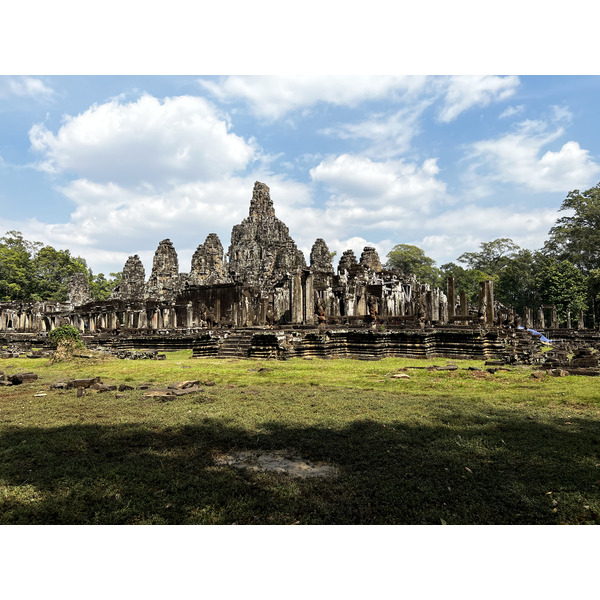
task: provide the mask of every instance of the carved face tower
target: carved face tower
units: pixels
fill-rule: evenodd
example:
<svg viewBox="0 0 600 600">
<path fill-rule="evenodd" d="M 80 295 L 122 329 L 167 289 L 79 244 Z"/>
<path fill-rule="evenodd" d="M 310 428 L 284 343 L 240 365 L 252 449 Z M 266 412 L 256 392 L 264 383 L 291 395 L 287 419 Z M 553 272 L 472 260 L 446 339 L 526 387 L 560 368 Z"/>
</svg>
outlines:
<svg viewBox="0 0 600 600">
<path fill-rule="evenodd" d="M 234 281 L 270 288 L 287 273 L 293 272 L 306 266 L 303 254 L 298 250 L 294 241 L 290 236 L 287 226 L 276 217 L 268 186 L 260 182 L 255 182 L 250 206 L 249 217 L 233 228 L 229 253 L 229 271 Z"/>
</svg>

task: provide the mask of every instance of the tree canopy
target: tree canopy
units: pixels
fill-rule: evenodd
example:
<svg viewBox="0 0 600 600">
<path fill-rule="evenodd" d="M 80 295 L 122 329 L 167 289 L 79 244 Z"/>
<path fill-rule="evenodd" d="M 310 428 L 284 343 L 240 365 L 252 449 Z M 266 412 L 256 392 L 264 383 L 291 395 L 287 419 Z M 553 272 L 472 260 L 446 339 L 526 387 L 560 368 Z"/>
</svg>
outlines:
<svg viewBox="0 0 600 600">
<path fill-rule="evenodd" d="M 592 270 L 600 268 L 600 183 L 594 187 L 582 192 L 575 190 L 569 193 L 561 206 L 560 211 L 572 211 L 571 213 L 558 219 L 554 227 L 549 231 L 549 238 L 544 247 L 545 253 L 552 256 L 561 261 L 566 259 L 586 274 Z"/>
<path fill-rule="evenodd" d="M 18 300 L 25 301 L 48 301 L 63 302 L 67 300 L 68 281 L 74 273 L 84 273 L 88 279 L 91 296 L 97 300 L 107 299 L 120 277 L 120 273 L 110 275 L 114 278 L 108 281 L 101 272 L 95 277 L 84 258 L 72 256 L 69 250 L 57 250 L 51 246 L 45 246 L 41 243 L 25 240 L 19 231 L 8 231 L 0 240 L 0 301 Z"/>
<path fill-rule="evenodd" d="M 394 246 L 387 256 L 388 260 L 386 264 L 386 268 L 391 268 L 398 269 L 407 274 L 413 273 L 419 281 L 433 285 L 437 285 L 439 278 L 439 271 L 435 266 L 435 261 L 426 255 L 424 251 L 416 246 L 407 244 L 401 244 Z"/>
</svg>

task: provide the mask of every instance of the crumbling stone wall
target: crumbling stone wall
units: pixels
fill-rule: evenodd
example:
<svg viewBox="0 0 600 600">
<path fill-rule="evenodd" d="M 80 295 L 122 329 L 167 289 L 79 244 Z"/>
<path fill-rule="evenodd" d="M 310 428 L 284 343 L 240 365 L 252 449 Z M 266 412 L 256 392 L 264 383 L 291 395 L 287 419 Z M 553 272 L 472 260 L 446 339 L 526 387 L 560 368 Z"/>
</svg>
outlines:
<svg viewBox="0 0 600 600">
<path fill-rule="evenodd" d="M 88 279 L 84 273 L 74 273 L 69 280 L 67 292 L 68 299 L 68 303 L 74 306 L 80 306 L 86 304 L 92 300 Z"/>
</svg>

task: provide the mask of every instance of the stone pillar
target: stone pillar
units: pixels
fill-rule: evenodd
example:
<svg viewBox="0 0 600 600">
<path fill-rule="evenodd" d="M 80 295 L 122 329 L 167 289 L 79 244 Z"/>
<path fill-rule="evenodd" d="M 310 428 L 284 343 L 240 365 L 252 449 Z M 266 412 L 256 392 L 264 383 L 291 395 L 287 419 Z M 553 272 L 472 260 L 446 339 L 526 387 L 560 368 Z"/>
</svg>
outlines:
<svg viewBox="0 0 600 600">
<path fill-rule="evenodd" d="M 570 329 L 572 328 L 571 317 L 571 311 L 569 310 L 567 310 L 567 329 L 571 330 Z"/>
<path fill-rule="evenodd" d="M 460 310 L 461 316 L 465 316 L 464 317 L 468 316 L 468 306 L 467 295 L 465 291 L 461 291 L 460 294 Z"/>
<path fill-rule="evenodd" d="M 456 302 L 455 293 L 454 278 L 449 276 L 447 280 L 448 302 L 448 317 L 455 317 L 455 312 Z"/>
<path fill-rule="evenodd" d="M 432 321 L 439 322 L 440 318 L 440 292 L 439 288 L 435 288 L 432 292 Z"/>
<path fill-rule="evenodd" d="M 495 323 L 494 298 L 493 280 L 489 280 L 485 282 L 486 302 L 486 323 L 491 326 Z"/>
<path fill-rule="evenodd" d="M 538 310 L 538 315 L 537 326 L 541 329 L 545 329 L 545 320 L 543 308 L 540 307 Z"/>
<path fill-rule="evenodd" d="M 193 325 L 193 306 L 191 302 L 188 302 L 186 308 L 186 327 L 191 328 Z"/>
<path fill-rule="evenodd" d="M 557 310 L 555 305 L 553 305 L 551 311 L 551 328 L 553 329 L 557 329 L 558 327 L 558 321 Z"/>
<path fill-rule="evenodd" d="M 479 317 L 483 316 L 485 318 L 487 310 L 486 299 L 486 282 L 480 282 L 479 285 L 478 301 L 477 308 L 477 312 Z"/>
<path fill-rule="evenodd" d="M 219 298 L 215 300 L 214 310 L 215 318 L 218 324 L 221 320 L 221 299 Z"/>
<path fill-rule="evenodd" d="M 290 305 L 291 323 L 302 323 L 303 311 L 303 300 L 301 276 L 301 272 L 297 272 L 291 277 L 290 288 Z"/>
<path fill-rule="evenodd" d="M 580 330 L 585 328 L 584 321 L 584 316 L 583 309 L 580 309 L 579 312 L 578 325 L 578 329 L 580 329 Z"/>
<path fill-rule="evenodd" d="M 303 288 L 303 319 L 304 323 L 312 325 L 314 322 L 314 294 L 313 275 L 312 273 L 308 273 L 305 280 Z"/>
<path fill-rule="evenodd" d="M 425 317 L 426 321 L 432 321 L 433 319 L 433 295 L 431 290 L 430 290 L 426 292 L 426 304 Z"/>
<path fill-rule="evenodd" d="M 365 316 L 368 314 L 367 299 L 367 285 L 356 285 L 356 294 L 358 298 L 356 309 L 356 316 Z"/>
</svg>

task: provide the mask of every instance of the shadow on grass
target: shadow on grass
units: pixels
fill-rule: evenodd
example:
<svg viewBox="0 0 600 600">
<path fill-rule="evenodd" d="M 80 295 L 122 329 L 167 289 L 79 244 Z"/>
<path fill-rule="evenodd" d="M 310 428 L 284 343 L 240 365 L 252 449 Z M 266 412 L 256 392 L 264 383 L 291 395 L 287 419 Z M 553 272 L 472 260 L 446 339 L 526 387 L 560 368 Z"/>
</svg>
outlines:
<svg viewBox="0 0 600 600">
<path fill-rule="evenodd" d="M 0 523 L 41 524 L 223 523 L 416 524 L 513 524 L 598 523 L 600 508 L 600 436 L 596 420 L 521 417 L 514 411 L 497 410 L 470 417 L 441 410 L 437 427 L 402 422 L 381 424 L 375 421 L 356 421 L 344 428 L 291 427 L 275 422 L 264 423 L 258 432 L 238 428 L 215 418 L 173 428 L 154 428 L 145 424 L 104 426 L 98 425 L 73 425 L 55 428 L 6 428 L 0 440 Z M 307 460 L 332 462 L 340 467 L 340 476 L 334 479 L 296 479 L 283 474 L 253 472 L 214 465 L 214 453 L 241 450 L 290 450 Z"/>
</svg>

